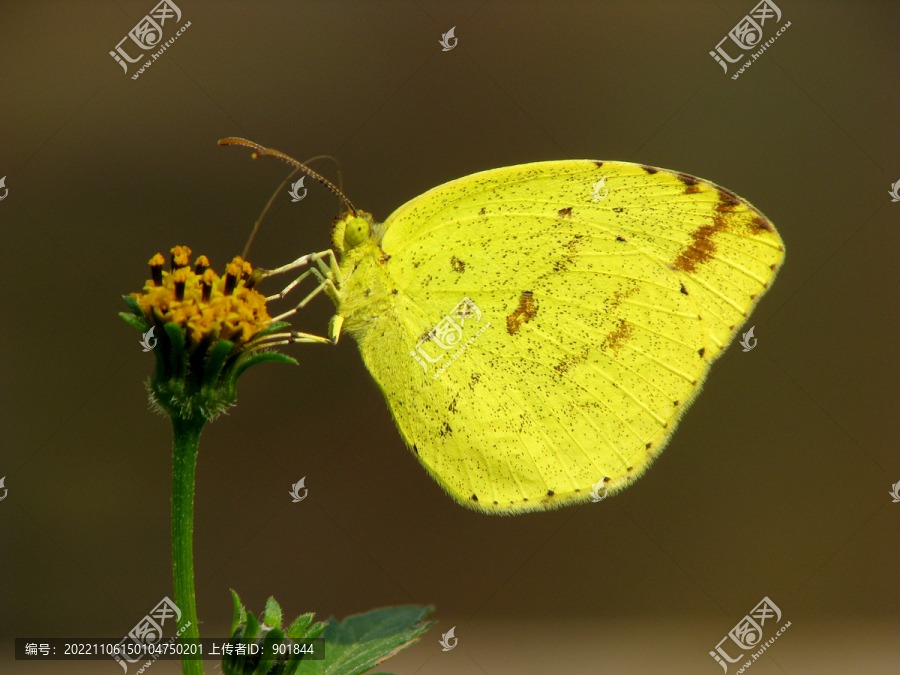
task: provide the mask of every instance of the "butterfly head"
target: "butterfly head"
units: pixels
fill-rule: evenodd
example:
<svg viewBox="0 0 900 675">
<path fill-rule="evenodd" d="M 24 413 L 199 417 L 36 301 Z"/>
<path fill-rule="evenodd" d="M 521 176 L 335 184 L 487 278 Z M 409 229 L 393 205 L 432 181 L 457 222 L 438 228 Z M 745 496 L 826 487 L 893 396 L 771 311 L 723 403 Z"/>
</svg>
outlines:
<svg viewBox="0 0 900 675">
<path fill-rule="evenodd" d="M 345 256 L 351 251 L 357 249 L 370 240 L 377 229 L 371 214 L 360 211 L 355 213 L 347 212 L 335 220 L 332 232 L 332 243 L 336 250 Z"/>
</svg>

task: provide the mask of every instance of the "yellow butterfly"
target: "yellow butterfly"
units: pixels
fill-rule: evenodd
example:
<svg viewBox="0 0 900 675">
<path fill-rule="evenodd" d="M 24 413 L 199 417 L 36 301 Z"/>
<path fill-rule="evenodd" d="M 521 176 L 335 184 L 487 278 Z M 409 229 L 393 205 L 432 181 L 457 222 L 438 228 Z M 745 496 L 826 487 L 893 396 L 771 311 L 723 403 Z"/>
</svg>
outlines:
<svg viewBox="0 0 900 675">
<path fill-rule="evenodd" d="M 336 342 L 342 330 L 356 338 L 365 364 L 381 387 L 404 441 L 430 474 L 460 504 L 485 513 L 511 514 L 594 500 L 625 488 L 659 455 L 701 387 L 713 361 L 725 350 L 774 278 L 784 258 L 784 245 L 769 220 L 749 203 L 721 187 L 686 174 L 631 163 L 576 160 L 539 162 L 481 172 L 441 185 L 404 204 L 380 224 L 356 208 L 327 180 L 289 157 L 241 139 L 225 139 L 219 144 L 242 144 L 284 160 L 330 187 L 349 208 L 333 225 L 333 250 L 308 255 L 267 275 L 311 266 L 292 286 L 312 273 L 320 284 L 297 308 L 324 290 L 338 307 L 326 337 L 294 333 L 289 341 Z"/>
</svg>

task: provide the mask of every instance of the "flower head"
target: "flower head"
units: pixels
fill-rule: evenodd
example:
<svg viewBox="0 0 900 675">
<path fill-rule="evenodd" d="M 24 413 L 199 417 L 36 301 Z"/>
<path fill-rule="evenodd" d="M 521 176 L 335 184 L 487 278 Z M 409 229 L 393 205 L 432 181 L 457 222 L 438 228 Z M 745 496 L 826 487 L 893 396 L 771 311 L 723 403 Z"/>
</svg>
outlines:
<svg viewBox="0 0 900 675">
<path fill-rule="evenodd" d="M 269 350 L 274 333 L 287 325 L 283 322 L 274 322 L 268 314 L 265 297 L 252 288 L 263 276 L 241 257 L 235 257 L 226 267 L 224 277 L 217 276 L 206 256 L 198 256 L 192 268 L 190 262 L 191 249 L 185 246 L 171 248 L 169 271 L 164 270 L 165 258 L 158 253 L 150 259 L 151 277 L 145 284 L 143 293 L 133 293 L 124 298 L 132 313 L 119 313 L 126 321 L 143 332 L 155 326 L 159 341 L 156 348 L 157 368 L 148 385 L 153 404 L 171 416 L 212 418 L 234 403 L 236 379 L 251 365 L 264 361 L 297 362 L 293 359 Z"/>
</svg>

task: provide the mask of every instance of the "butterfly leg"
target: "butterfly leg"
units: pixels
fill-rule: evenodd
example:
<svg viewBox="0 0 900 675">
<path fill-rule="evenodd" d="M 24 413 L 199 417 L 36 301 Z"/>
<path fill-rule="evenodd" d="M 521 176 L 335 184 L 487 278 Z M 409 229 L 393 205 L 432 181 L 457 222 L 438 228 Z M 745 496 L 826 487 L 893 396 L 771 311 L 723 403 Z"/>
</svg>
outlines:
<svg viewBox="0 0 900 675">
<path fill-rule="evenodd" d="M 266 297 L 267 302 L 284 298 L 293 288 L 306 278 L 312 274 L 311 270 L 308 270 L 292 282 L 279 293 Z"/>
<path fill-rule="evenodd" d="M 277 333 L 268 335 L 254 343 L 252 348 L 269 347 L 279 345 L 295 343 L 320 343 L 337 345 L 344 320 L 344 316 L 334 315 L 329 323 L 328 338 L 324 337 L 296 331 Z"/>
<path fill-rule="evenodd" d="M 324 337 L 297 331 L 291 331 L 287 332 L 275 333 L 266 336 L 258 340 L 252 344 L 251 349 L 255 349 L 266 348 L 279 345 L 298 343 L 313 343 L 332 344 L 334 343 L 331 339 Z"/>
<path fill-rule="evenodd" d="M 339 302 L 339 292 L 331 279 L 325 278 L 313 267 L 310 271 L 321 283 L 300 302 L 296 307 L 273 318 L 274 321 L 279 321 L 294 314 L 305 307 L 314 297 L 324 290 L 338 306 Z M 340 326 L 338 326 L 338 334 L 339 336 Z"/>
<path fill-rule="evenodd" d="M 263 278 L 290 271 L 314 262 L 318 265 L 319 270 L 314 267 L 308 270 L 277 294 L 267 297 L 267 301 L 283 298 L 298 284 L 312 273 L 323 283 L 327 278 L 331 283 L 327 285 L 325 290 L 336 304 L 338 304 L 338 297 L 337 290 L 342 284 L 342 278 L 336 258 L 332 250 L 327 250 L 320 252 L 306 255 L 289 264 L 276 269 L 263 271 Z M 330 260 L 327 266 L 322 260 L 326 257 Z"/>
<path fill-rule="evenodd" d="M 329 338 L 333 344 L 337 344 L 339 339 L 344 321 L 344 317 L 340 315 L 334 315 L 329 324 L 329 330 L 328 332 Z"/>
<path fill-rule="evenodd" d="M 290 271 L 315 262 L 318 267 L 311 267 L 284 288 L 281 292 L 267 297 L 267 301 L 282 299 L 306 278 L 313 274 L 320 284 L 300 302 L 296 307 L 273 318 L 273 321 L 280 321 L 304 308 L 316 295 L 323 291 L 332 299 L 336 306 L 340 304 L 339 288 L 342 283 L 342 278 L 336 258 L 332 249 L 307 255 L 277 269 L 263 271 L 263 278 Z M 299 332 L 277 333 L 264 338 L 265 346 L 298 342 L 312 342 L 337 344 L 344 317 L 335 316 L 331 321 L 327 338 Z M 328 265 L 323 261 L 328 258 Z"/>
</svg>

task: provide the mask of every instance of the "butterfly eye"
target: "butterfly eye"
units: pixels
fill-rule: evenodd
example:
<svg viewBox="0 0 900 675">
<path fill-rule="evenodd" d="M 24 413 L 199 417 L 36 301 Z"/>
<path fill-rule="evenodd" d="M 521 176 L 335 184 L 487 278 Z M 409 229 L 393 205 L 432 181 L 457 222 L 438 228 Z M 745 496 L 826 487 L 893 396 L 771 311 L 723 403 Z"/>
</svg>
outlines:
<svg viewBox="0 0 900 675">
<path fill-rule="evenodd" d="M 344 250 L 349 250 L 363 243 L 369 236 L 369 224 L 364 218 L 357 217 L 350 220 L 345 227 L 344 246 Z"/>
</svg>

